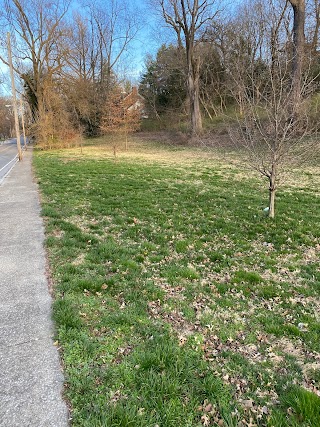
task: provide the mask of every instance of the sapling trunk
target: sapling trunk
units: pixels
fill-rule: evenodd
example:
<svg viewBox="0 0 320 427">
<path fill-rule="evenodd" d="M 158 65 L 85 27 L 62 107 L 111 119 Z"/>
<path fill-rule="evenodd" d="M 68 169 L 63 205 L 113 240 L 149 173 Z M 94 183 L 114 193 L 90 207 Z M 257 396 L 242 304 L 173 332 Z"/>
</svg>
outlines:
<svg viewBox="0 0 320 427">
<path fill-rule="evenodd" d="M 275 214 L 275 205 L 276 185 L 276 165 L 277 164 L 273 163 L 271 169 L 271 171 L 269 177 L 269 218 L 274 218 Z"/>
<path fill-rule="evenodd" d="M 273 189 L 269 188 L 269 216 L 270 218 L 274 218 L 275 214 L 275 189 Z"/>
</svg>

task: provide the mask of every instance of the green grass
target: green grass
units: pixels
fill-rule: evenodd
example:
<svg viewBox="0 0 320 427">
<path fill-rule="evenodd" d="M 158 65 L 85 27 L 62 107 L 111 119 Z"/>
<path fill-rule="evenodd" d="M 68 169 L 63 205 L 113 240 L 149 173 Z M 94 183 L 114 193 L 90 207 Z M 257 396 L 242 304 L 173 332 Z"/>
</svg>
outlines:
<svg viewBox="0 0 320 427">
<path fill-rule="evenodd" d="M 272 222 L 261 213 L 267 197 L 257 179 L 229 166 L 223 159 L 186 149 L 165 148 L 158 144 L 131 143 L 129 152 L 120 153 L 115 160 L 108 146 L 95 147 L 91 140 L 91 146 L 76 150 L 36 153 L 34 163 L 42 194 L 42 211 L 46 225 L 46 242 L 54 285 L 54 319 L 56 323 L 56 338 L 61 349 L 66 382 L 65 397 L 70 402 L 73 426 L 139 426 L 143 427 L 198 426 L 245 426 L 249 424 L 267 427 L 320 425 L 319 407 L 319 354 L 320 350 L 319 297 L 320 214 L 317 187 L 302 170 L 299 175 L 304 185 L 297 189 L 291 183 L 278 192 L 277 218 Z M 320 171 L 314 170 L 314 180 Z"/>
</svg>

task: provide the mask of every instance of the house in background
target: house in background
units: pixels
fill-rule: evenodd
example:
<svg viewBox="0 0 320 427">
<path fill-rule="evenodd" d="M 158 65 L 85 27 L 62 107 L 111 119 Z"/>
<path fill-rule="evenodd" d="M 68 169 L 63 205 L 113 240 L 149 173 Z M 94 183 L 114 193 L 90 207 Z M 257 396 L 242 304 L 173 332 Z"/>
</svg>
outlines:
<svg viewBox="0 0 320 427">
<path fill-rule="evenodd" d="M 139 94 L 138 89 L 137 87 L 132 87 L 131 92 L 124 97 L 124 102 L 125 100 L 126 105 L 128 105 L 128 111 L 139 111 L 142 119 L 147 118 L 148 118 L 148 116 L 146 110 L 146 105 L 145 98 L 141 95 Z"/>
</svg>

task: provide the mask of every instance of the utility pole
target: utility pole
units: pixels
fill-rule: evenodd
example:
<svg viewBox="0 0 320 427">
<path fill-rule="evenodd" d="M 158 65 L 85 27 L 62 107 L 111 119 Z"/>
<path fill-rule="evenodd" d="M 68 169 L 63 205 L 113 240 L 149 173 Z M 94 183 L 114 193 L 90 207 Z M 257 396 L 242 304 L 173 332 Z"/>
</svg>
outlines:
<svg viewBox="0 0 320 427">
<path fill-rule="evenodd" d="M 12 90 L 13 106 L 14 115 L 15 123 L 15 127 L 17 143 L 18 155 L 19 161 L 23 160 L 22 159 L 22 153 L 20 139 L 19 121 L 16 94 L 14 78 L 14 73 L 12 60 L 11 43 L 10 38 L 10 34 L 8 31 L 7 36 L 7 43 L 8 55 L 10 71 L 11 81 Z"/>
<path fill-rule="evenodd" d="M 24 112 L 22 100 L 22 95 L 20 98 L 20 107 L 22 123 L 23 132 L 24 142 L 24 146 L 25 150 L 27 149 L 26 138 L 25 128 L 24 117 Z"/>
</svg>

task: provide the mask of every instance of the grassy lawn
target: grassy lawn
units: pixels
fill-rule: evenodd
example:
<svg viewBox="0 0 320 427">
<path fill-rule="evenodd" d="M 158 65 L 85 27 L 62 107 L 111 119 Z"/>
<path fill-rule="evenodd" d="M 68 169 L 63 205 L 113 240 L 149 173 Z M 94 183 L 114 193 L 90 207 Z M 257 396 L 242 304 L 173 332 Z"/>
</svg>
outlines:
<svg viewBox="0 0 320 427">
<path fill-rule="evenodd" d="M 277 217 L 273 222 L 263 216 L 262 210 L 267 204 L 266 184 L 212 154 L 137 142 L 128 151 L 113 158 L 111 147 L 106 146 L 51 152 L 36 152 L 34 162 L 42 194 L 42 213 L 46 221 L 47 245 L 55 297 L 54 312 L 57 345 L 61 348 L 66 381 L 65 395 L 72 409 L 72 426 L 192 427 L 201 426 L 230 426 L 320 427 L 320 267 L 320 225 L 319 192 L 320 170 L 296 172 L 299 180 L 292 179 L 278 192 Z"/>
</svg>

